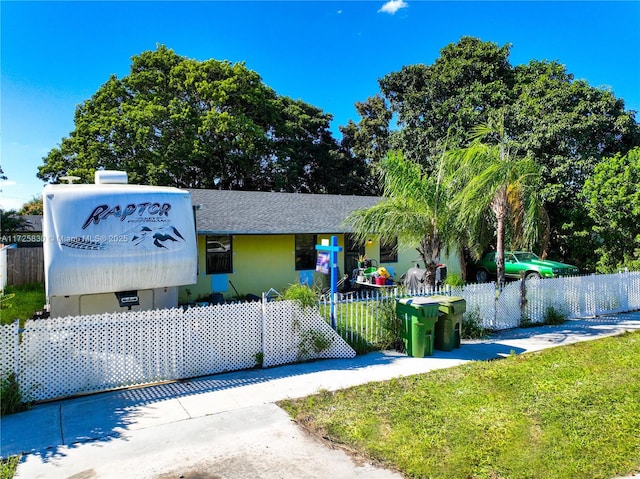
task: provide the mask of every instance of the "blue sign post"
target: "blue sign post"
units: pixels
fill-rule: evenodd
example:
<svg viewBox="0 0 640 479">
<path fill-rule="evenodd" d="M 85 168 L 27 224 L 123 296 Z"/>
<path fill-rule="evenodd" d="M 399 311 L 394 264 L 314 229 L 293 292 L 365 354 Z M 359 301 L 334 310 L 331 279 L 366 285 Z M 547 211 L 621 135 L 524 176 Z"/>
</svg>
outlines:
<svg viewBox="0 0 640 479">
<path fill-rule="evenodd" d="M 342 247 L 338 245 L 338 241 L 337 236 L 332 236 L 329 245 L 316 245 L 315 249 L 321 252 L 329 252 L 330 270 L 331 277 L 330 280 L 330 292 L 331 296 L 330 303 L 330 308 L 331 326 L 335 331 L 337 328 L 335 317 L 335 305 L 337 301 L 337 287 L 338 265 L 338 253 L 342 251 Z"/>
</svg>

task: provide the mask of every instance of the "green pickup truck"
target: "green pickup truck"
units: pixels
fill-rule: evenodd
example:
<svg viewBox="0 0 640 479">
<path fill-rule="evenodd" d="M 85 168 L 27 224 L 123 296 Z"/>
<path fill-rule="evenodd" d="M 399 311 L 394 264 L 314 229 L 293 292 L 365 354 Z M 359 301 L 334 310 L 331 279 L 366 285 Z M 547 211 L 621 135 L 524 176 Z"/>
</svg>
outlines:
<svg viewBox="0 0 640 479">
<path fill-rule="evenodd" d="M 554 261 L 541 259 L 536 254 L 529 252 L 515 252 L 505 251 L 505 278 L 512 279 L 519 279 L 523 277 L 528 280 L 532 279 L 549 278 L 562 276 L 575 275 L 579 273 L 579 269 L 575 266 Z M 488 282 L 491 276 L 495 277 L 497 270 L 495 259 L 496 253 L 491 252 L 484 255 L 482 259 L 474 264 L 476 279 L 477 282 Z"/>
</svg>

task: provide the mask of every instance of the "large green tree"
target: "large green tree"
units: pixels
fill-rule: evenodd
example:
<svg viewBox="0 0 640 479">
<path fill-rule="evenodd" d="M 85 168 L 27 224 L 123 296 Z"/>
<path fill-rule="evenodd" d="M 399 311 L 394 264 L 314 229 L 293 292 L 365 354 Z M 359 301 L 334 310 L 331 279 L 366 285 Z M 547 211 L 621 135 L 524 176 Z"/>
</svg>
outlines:
<svg viewBox="0 0 640 479">
<path fill-rule="evenodd" d="M 374 119 L 383 118 L 382 106 L 388 110 L 387 117 L 397 120 L 389 123 L 386 142 L 377 141 L 386 134 L 378 128 L 372 133 L 365 116 L 373 114 L 366 109 L 357 110 L 364 118 L 348 125 L 350 137 L 358 138 L 359 145 L 373 144 L 401 151 L 408 158 L 421 162 L 429 170 L 433 168 L 445 137 L 451 148 L 470 146 L 469 136 L 474 127 L 488 122 L 490 115 L 507 106 L 511 115 L 507 118 L 510 140 L 524 156 L 531 157 L 542 166 L 541 194 L 550 214 L 550 241 L 548 251 L 560 259 L 570 260 L 584 268 L 592 267 L 595 247 L 589 234 L 592 222 L 577 194 L 600 160 L 617 152 L 625 153 L 634 146 L 640 145 L 640 129 L 633 112 L 625 110 L 624 101 L 615 97 L 609 89 L 591 87 L 586 81 L 576 80 L 559 62 L 531 60 L 528 64 L 513 66 L 509 63 L 510 45 L 501 46 L 472 37 L 462 37 L 458 42 L 445 46 L 432 65 L 418 64 L 405 66 L 399 71 L 389 73 L 379 80 L 380 93 L 375 101 Z M 355 154 L 364 155 L 368 161 L 376 161 L 385 151 L 375 150 L 375 156 L 364 149 L 352 148 Z M 544 254 L 541 243 L 537 248 Z"/>
<path fill-rule="evenodd" d="M 603 272 L 611 272 L 625 267 L 637 270 L 640 266 L 640 148 L 636 148 L 623 155 L 618 154 L 604 160 L 596 166 L 593 176 L 586 181 L 583 192 L 588 213 L 594 222 L 593 230 L 596 236 L 598 244 L 597 252 L 600 256 L 598 263 L 598 269 Z"/>
<path fill-rule="evenodd" d="M 551 225 L 551 245 L 549 253 L 556 257 L 569 258 L 582 268 L 594 269 L 594 246 L 590 232 L 593 224 L 579 195 L 585 182 L 602 159 L 620 152 L 624 153 L 634 146 L 640 144 L 639 129 L 633 113 L 624 109 L 624 100 L 616 98 L 609 89 L 590 87 L 585 80 L 576 80 L 559 62 L 543 62 L 532 60 L 529 64 L 515 67 L 516 81 L 514 86 L 513 119 L 513 129 L 517 133 L 522 149 L 534 157 L 543 169 L 541 191 L 549 212 Z"/>
<path fill-rule="evenodd" d="M 379 94 L 362 102 L 358 102 L 354 105 L 361 119 L 357 125 L 351 119 L 347 125 L 339 128 L 343 136 L 341 144 L 357 158 L 362 158 L 371 170 L 375 172 L 375 166 L 383 161 L 390 149 L 390 138 L 391 134 L 389 128 L 392 118 L 392 114 L 385 101 Z M 367 186 L 371 194 L 378 194 L 383 190 L 377 182 L 372 181 Z M 369 176 L 372 180 L 375 175 Z"/>
<path fill-rule="evenodd" d="M 388 102 L 391 112 L 396 115 L 397 123 L 393 130 L 392 148 L 400 148 L 407 157 L 423 163 L 428 167 L 431 158 L 437 158 L 442 147 L 441 142 L 446 137 L 450 147 L 464 146 L 471 129 L 475 126 L 486 122 L 491 111 L 508 103 L 509 94 L 513 84 L 513 73 L 507 57 L 511 48 L 507 45 L 502 47 L 470 37 L 463 37 L 458 43 L 447 45 L 441 50 L 440 55 L 432 65 L 416 64 L 403 67 L 400 71 L 387 74 L 379 82 L 383 98 Z"/>
<path fill-rule="evenodd" d="M 148 51 L 132 58 L 130 73 L 122 78 L 112 77 L 89 99 L 76 108 L 74 131 L 46 156 L 38 174 L 40 178 L 54 183 L 63 175 L 74 175 L 91 182 L 94 170 L 101 168 L 127 170 L 131 182 L 184 187 L 305 192 L 362 193 L 362 185 L 368 173 L 363 160 L 356 159 L 334 139 L 329 129 L 331 115 L 301 101 L 278 95 L 261 81 L 260 76 L 241 63 L 233 64 L 214 60 L 198 61 L 180 56 L 164 46 L 160 46 L 154 51 Z M 329 169 L 339 170 L 341 175 L 330 174 Z"/>
<path fill-rule="evenodd" d="M 43 203 L 42 196 L 34 196 L 31 200 L 23 204 L 18 212 L 21 215 L 43 215 Z"/>
</svg>

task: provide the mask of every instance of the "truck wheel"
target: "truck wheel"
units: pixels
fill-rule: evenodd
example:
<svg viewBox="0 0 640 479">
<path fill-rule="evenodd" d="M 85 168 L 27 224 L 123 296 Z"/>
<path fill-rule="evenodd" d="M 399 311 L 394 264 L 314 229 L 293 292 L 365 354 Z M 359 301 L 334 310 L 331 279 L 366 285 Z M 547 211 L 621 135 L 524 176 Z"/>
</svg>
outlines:
<svg viewBox="0 0 640 479">
<path fill-rule="evenodd" d="M 525 280 L 537 280 L 541 278 L 540 274 L 536 272 L 527 272 L 525 275 Z"/>
<path fill-rule="evenodd" d="M 476 281 L 479 283 L 483 283 L 488 282 L 489 278 L 488 270 L 484 269 L 478 269 L 476 272 Z"/>
</svg>

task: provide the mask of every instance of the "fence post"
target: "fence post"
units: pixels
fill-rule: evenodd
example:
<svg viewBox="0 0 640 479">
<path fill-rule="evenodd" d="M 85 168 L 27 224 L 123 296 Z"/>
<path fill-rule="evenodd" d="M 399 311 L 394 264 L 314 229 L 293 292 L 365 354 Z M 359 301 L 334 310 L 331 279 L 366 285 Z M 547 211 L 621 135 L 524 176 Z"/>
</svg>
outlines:
<svg viewBox="0 0 640 479">
<path fill-rule="evenodd" d="M 263 357 L 263 363 L 262 367 L 264 367 L 264 360 L 266 349 L 266 316 L 267 318 L 266 311 L 266 306 L 268 302 L 268 293 L 262 293 L 261 314 L 261 328 L 260 332 L 261 336 L 261 350 Z"/>
<path fill-rule="evenodd" d="M 494 329 L 497 324 L 497 318 L 498 304 L 500 291 L 498 282 L 496 280 L 495 287 L 494 310 L 493 324 L 492 325 Z"/>
<path fill-rule="evenodd" d="M 327 240 L 323 240 L 323 244 L 315 246 L 316 250 L 329 254 L 329 260 L 331 279 L 330 295 L 331 295 L 330 311 L 331 319 L 331 327 L 335 330 L 337 330 L 337 326 L 335 316 L 335 307 L 338 297 L 337 287 L 338 257 L 338 253 L 342 251 L 342 247 L 338 245 L 337 236 L 331 236 L 330 244 L 324 244 Z M 319 265 L 316 270 L 323 271 L 323 266 Z"/>
<path fill-rule="evenodd" d="M 528 301 L 527 294 L 526 280 L 522 274 L 520 280 L 520 311 L 519 326 L 523 325 L 522 324 L 523 315 L 525 314 Z"/>
</svg>

